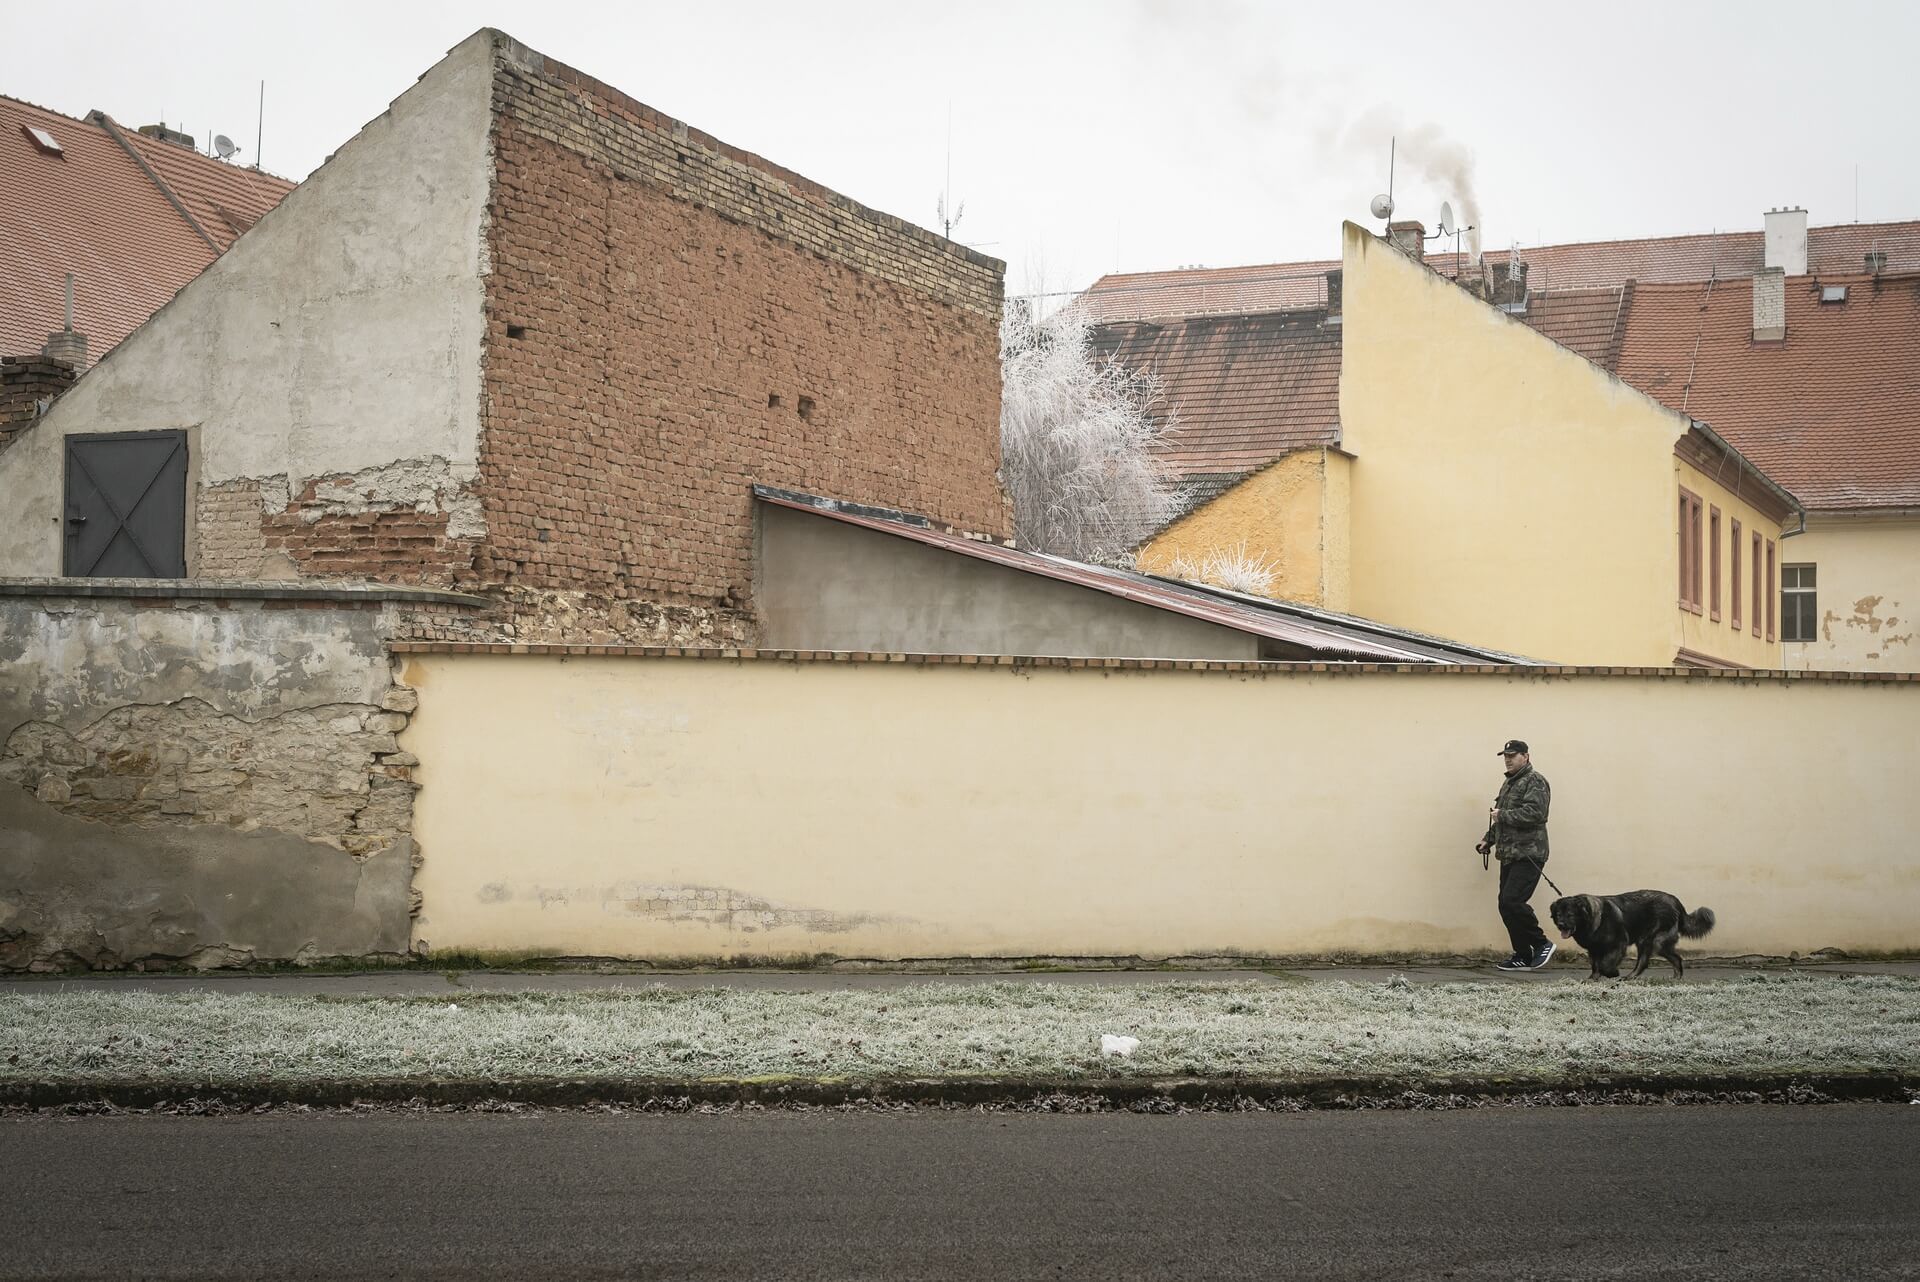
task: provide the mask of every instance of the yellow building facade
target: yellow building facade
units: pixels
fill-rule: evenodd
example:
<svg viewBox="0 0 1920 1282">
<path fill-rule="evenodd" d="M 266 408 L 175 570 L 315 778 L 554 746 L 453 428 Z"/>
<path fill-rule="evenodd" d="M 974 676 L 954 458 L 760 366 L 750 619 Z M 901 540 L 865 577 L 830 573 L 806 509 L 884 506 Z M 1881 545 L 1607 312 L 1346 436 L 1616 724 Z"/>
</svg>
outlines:
<svg viewBox="0 0 1920 1282">
<path fill-rule="evenodd" d="M 1569 664 L 1780 667 L 1777 582 L 1785 532 L 1800 526 L 1800 510 L 1790 497 L 1704 425 L 1662 405 L 1353 224 L 1344 226 L 1338 448 L 1293 453 L 1187 516 L 1140 549 L 1138 566 L 1151 572 L 1219 545 L 1265 551 L 1279 567 L 1271 594 L 1506 651 Z"/>
</svg>

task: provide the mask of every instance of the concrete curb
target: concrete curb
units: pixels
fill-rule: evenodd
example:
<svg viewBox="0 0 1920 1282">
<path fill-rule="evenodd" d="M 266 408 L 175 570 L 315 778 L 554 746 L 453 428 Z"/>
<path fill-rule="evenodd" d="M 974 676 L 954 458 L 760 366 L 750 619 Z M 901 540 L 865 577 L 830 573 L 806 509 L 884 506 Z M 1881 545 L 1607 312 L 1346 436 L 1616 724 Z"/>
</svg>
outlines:
<svg viewBox="0 0 1920 1282">
<path fill-rule="evenodd" d="M 639 1079 L 394 1079 L 324 1082 L 206 1083 L 128 1080 L 112 1082 L 20 1082 L 0 1084 L 0 1106 L 34 1109 L 86 1106 L 120 1109 L 170 1109 L 190 1104 L 232 1107 L 406 1105 L 460 1108 L 504 1104 L 544 1107 L 618 1106 L 674 1113 L 704 1106 L 790 1108 L 853 1106 L 1140 1112 L 1469 1107 L 1492 1103 L 1552 1106 L 1612 1103 L 1827 1102 L 1920 1102 L 1920 1074 L 1889 1072 L 1852 1074 L 1603 1076 L 1557 1080 L 1485 1079 L 1388 1080 L 1377 1079 L 1248 1080 L 1189 1078 L 1138 1080 L 1084 1079 L 697 1080 Z"/>
</svg>

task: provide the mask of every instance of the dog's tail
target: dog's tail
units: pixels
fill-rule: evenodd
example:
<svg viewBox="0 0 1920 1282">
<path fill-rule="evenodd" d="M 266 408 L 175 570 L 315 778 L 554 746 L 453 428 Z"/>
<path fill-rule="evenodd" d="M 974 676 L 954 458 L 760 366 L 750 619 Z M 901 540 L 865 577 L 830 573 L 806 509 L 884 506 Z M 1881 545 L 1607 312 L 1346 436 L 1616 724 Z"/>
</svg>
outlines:
<svg viewBox="0 0 1920 1282">
<path fill-rule="evenodd" d="M 1713 929 L 1716 923 L 1715 915 L 1710 908 L 1702 907 L 1690 913 L 1683 913 L 1679 926 L 1681 934 L 1689 938 L 1700 938 Z"/>
</svg>

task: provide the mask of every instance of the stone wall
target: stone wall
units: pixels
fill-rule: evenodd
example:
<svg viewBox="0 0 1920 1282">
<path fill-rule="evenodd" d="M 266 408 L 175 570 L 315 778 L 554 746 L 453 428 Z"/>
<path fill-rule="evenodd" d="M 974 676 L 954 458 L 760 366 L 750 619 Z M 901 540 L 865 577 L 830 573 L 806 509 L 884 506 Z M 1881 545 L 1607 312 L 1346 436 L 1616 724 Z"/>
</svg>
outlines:
<svg viewBox="0 0 1920 1282">
<path fill-rule="evenodd" d="M 418 697 L 394 681 L 386 645 L 403 628 L 426 630 L 463 607 L 459 599 L 419 592 L 89 580 L 0 584 L 0 896 L 0 969 L 112 968 L 405 954 L 417 850 L 411 836 L 415 761 L 397 742 Z"/>
<path fill-rule="evenodd" d="M 514 602 L 508 632 L 516 640 L 732 643 L 751 639 L 752 483 L 766 483 L 926 514 L 957 528 L 1005 536 L 1011 521 L 998 481 L 1000 263 L 853 202 L 694 130 L 504 38 L 496 65 L 482 459 L 487 545 L 480 558 L 480 582 Z"/>
</svg>

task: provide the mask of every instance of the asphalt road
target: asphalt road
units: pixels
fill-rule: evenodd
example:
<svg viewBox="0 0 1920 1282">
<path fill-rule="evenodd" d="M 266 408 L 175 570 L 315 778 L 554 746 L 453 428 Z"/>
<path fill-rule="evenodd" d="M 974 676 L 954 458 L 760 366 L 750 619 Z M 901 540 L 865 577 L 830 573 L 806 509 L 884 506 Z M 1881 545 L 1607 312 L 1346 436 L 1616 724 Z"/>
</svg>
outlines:
<svg viewBox="0 0 1920 1282">
<path fill-rule="evenodd" d="M 1867 1106 L 1616 1108 L 1270 1115 L 723 1114 L 718 1116 L 407 1114 L 0 1119 L 0 1273 L 9 1278 L 766 1278 L 830 1279 L 1580 1278 L 1920 1277 L 1920 1107 Z"/>
</svg>

